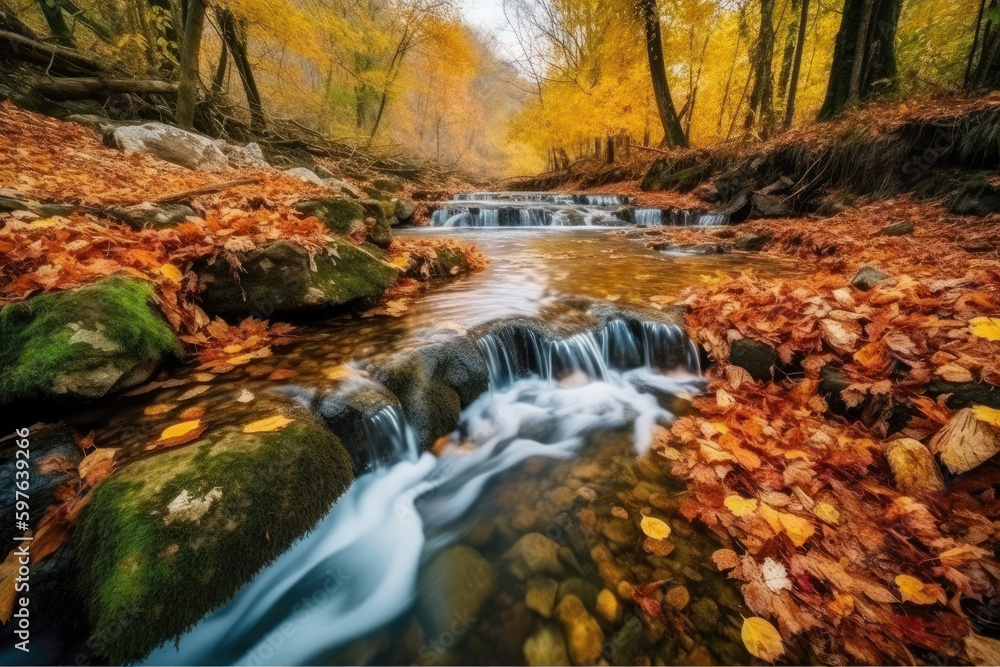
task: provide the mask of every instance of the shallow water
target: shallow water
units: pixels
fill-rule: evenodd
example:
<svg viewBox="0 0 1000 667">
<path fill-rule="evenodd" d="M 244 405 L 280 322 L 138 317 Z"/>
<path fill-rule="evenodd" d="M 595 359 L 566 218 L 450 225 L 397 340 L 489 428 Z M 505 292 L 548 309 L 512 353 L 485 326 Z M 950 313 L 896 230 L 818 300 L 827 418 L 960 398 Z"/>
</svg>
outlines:
<svg viewBox="0 0 1000 667">
<path fill-rule="evenodd" d="M 720 663 L 749 661 L 739 641 L 739 614 L 746 613 L 735 590 L 715 571 L 708 557 L 718 545 L 676 515 L 684 489 L 671 481 L 666 462 L 644 458 L 654 423 L 668 424 L 685 397 L 698 391 L 697 368 L 690 363 L 667 374 L 648 367 L 627 371 L 586 365 L 562 378 L 492 378 L 493 389 L 463 411 L 460 432 L 440 457 L 418 451 L 399 414 L 382 414 L 369 433 L 391 433 L 391 441 L 378 450 L 391 453 L 373 470 L 361 476 L 317 528 L 248 584 L 231 603 L 149 658 L 150 664 L 520 664 L 567 655 L 566 637 L 598 644 L 599 659 L 615 664 L 677 664 L 710 660 Z M 243 392 L 257 394 L 287 385 L 318 390 L 330 387 L 345 362 L 372 359 L 449 337 L 479 323 L 510 315 L 560 314 L 564 296 L 606 299 L 620 306 L 663 307 L 683 289 L 704 279 L 752 267 L 761 272 L 784 272 L 789 267 L 742 257 L 665 255 L 599 229 L 410 229 L 407 236 L 445 235 L 475 243 L 492 261 L 487 271 L 434 285 L 411 298 L 402 316 L 343 317 L 305 327 L 298 340 L 263 359 L 214 377 L 187 368 L 104 406 L 69 419 L 81 431 L 95 431 L 95 444 L 139 449 L 187 407 L 206 407 L 205 424 L 226 424 L 226 407 Z M 649 620 L 631 602 L 636 588 L 655 582 L 646 595 L 685 601 L 660 619 Z M 646 541 L 638 526 L 643 515 L 659 517 L 674 529 L 669 543 Z M 175 406 L 167 414 L 144 414 L 155 403 Z M 276 368 L 293 372 L 286 381 L 268 379 Z M 585 347 L 607 358 L 596 339 Z M 665 346 L 687 344 L 661 335 Z"/>
</svg>

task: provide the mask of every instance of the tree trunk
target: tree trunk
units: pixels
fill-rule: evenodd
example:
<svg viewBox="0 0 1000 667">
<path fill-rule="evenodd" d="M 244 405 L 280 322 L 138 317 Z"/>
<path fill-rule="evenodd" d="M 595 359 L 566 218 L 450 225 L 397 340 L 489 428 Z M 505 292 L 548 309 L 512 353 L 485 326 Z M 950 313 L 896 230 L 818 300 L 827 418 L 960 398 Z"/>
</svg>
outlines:
<svg viewBox="0 0 1000 667">
<path fill-rule="evenodd" d="M 72 32 L 66 22 L 60 5 L 54 0 L 38 0 L 40 8 L 45 19 L 54 38 L 61 44 L 68 47 L 74 48 L 75 44 L 73 39 Z"/>
<path fill-rule="evenodd" d="M 809 0 L 802 0 L 801 15 L 798 28 L 798 33 L 793 56 L 791 72 L 789 77 L 783 126 L 789 128 L 794 118 L 797 89 L 800 73 L 808 20 Z"/>
<path fill-rule="evenodd" d="M 676 147 L 687 147 L 687 142 L 671 96 L 665 70 L 659 19 L 655 0 L 639 0 L 641 13 L 644 20 L 647 45 L 647 52 L 654 94 L 659 112 L 666 139 L 669 144 Z"/>
<path fill-rule="evenodd" d="M 228 46 L 223 39 L 220 57 L 213 79 L 211 90 L 212 97 L 218 97 L 222 92 L 227 71 L 228 61 Z"/>
<path fill-rule="evenodd" d="M 870 28 L 874 6 L 874 0 L 864 0 L 861 16 L 861 20 L 857 35 L 848 92 L 848 105 L 857 105 L 860 100 L 861 79 L 863 68 L 868 57 L 868 52 Z"/>
<path fill-rule="evenodd" d="M 969 54 L 964 80 L 964 88 L 969 89 L 971 84 L 971 77 L 975 58 L 978 47 L 983 18 L 986 6 L 986 0 L 981 0 L 980 6 L 975 24 L 974 39 Z"/>
<path fill-rule="evenodd" d="M 900 10 L 900 0 L 845 0 L 841 25 L 836 37 L 833 62 L 825 100 L 819 115 L 819 120 L 826 120 L 838 116 L 848 105 L 851 100 L 852 79 L 855 75 L 856 54 L 862 54 L 857 77 L 857 101 L 862 102 L 877 97 L 892 89 L 895 83 L 896 71 L 895 49 L 894 45 Z M 871 4 L 870 16 L 866 24 L 867 4 Z"/>
<path fill-rule="evenodd" d="M 785 37 L 785 42 L 782 54 L 782 59 L 777 89 L 778 100 L 782 106 L 786 99 L 796 44 L 796 39 L 798 32 L 798 25 L 794 19 L 788 21 L 788 24 Z M 793 17 L 800 9 L 801 0 L 792 0 L 791 5 Z"/>
<path fill-rule="evenodd" d="M 200 48 L 206 8 L 203 0 L 188 0 L 187 13 L 180 62 L 180 71 L 176 110 L 176 120 L 179 126 L 184 129 L 191 129 L 193 125 L 199 80 L 199 62 Z"/>
<path fill-rule="evenodd" d="M 752 75 L 754 82 L 750 97 L 748 113 L 745 123 L 745 129 L 749 130 L 756 124 L 761 128 L 763 136 L 767 134 L 774 125 L 773 85 L 772 62 L 775 36 L 773 22 L 774 0 L 761 0 L 761 21 L 759 34 L 752 61 Z"/>
<path fill-rule="evenodd" d="M 266 126 L 261 99 L 247 55 L 245 36 L 241 35 L 242 27 L 237 24 L 237 20 L 228 9 L 218 9 L 218 21 L 229 50 L 240 77 L 246 96 L 251 117 L 251 130 L 256 133 L 262 132 Z"/>
</svg>

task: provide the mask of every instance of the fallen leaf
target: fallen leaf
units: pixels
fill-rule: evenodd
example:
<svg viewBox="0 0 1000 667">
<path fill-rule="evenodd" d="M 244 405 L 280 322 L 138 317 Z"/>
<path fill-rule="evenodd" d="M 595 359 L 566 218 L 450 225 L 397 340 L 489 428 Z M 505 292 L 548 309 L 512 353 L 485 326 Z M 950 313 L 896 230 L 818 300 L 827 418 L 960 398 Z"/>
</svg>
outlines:
<svg viewBox="0 0 1000 667">
<path fill-rule="evenodd" d="M 776 662 L 784 651 L 781 636 L 773 625 L 765 619 L 758 617 L 745 618 L 742 628 L 741 635 L 744 645 L 749 653 L 762 660 L 769 662 Z"/>
<path fill-rule="evenodd" d="M 93 486 L 107 475 L 111 471 L 114 457 L 118 450 L 115 448 L 97 448 L 80 461 L 78 468 L 79 475 L 89 486 Z"/>
<path fill-rule="evenodd" d="M 158 268 L 159 273 L 175 284 L 179 284 L 182 279 L 182 273 L 177 267 L 172 264 L 163 264 Z"/>
<path fill-rule="evenodd" d="M 1000 318 L 990 317 L 977 317 L 970 320 L 969 325 L 970 332 L 975 336 L 991 341 L 996 341 L 1000 340 Z"/>
<path fill-rule="evenodd" d="M 947 600 L 945 593 L 940 584 L 934 583 L 926 583 L 912 576 L 903 574 L 896 576 L 895 581 L 899 589 L 903 599 L 918 604 L 936 604 L 934 603 L 946 604 Z"/>
<path fill-rule="evenodd" d="M 754 498 L 743 498 L 737 495 L 726 496 L 724 502 L 725 506 L 737 517 L 743 516 L 754 512 L 758 506 L 758 501 Z"/>
<path fill-rule="evenodd" d="M 661 520 L 643 515 L 640 526 L 645 535 L 654 539 L 666 539 L 671 533 L 670 526 Z"/>
<path fill-rule="evenodd" d="M 243 429 L 243 433 L 255 433 L 276 431 L 286 426 L 295 420 L 280 415 L 276 415 L 271 417 L 256 421 L 246 425 Z"/>
<path fill-rule="evenodd" d="M 713 562 L 719 571 L 725 571 L 737 567 L 740 562 L 739 556 L 733 551 L 729 549 L 721 549 L 714 551 L 711 557 Z"/>
</svg>

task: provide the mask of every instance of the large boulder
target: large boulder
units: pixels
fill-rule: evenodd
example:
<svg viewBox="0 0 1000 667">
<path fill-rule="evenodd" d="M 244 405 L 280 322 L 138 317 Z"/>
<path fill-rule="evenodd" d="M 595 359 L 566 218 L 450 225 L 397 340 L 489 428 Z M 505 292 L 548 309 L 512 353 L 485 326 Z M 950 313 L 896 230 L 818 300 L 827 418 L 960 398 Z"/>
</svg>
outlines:
<svg viewBox="0 0 1000 667">
<path fill-rule="evenodd" d="M 734 365 L 744 368 L 754 380 L 759 382 L 772 380 L 772 370 L 778 361 L 778 356 L 771 348 L 761 342 L 748 339 L 740 339 L 732 343 L 729 362 Z"/>
<path fill-rule="evenodd" d="M 316 217 L 324 222 L 335 233 L 346 236 L 355 234 L 365 228 L 366 211 L 358 202 L 348 199 L 330 197 L 305 200 L 295 203 L 295 209 L 304 214 Z"/>
<path fill-rule="evenodd" d="M 216 142 L 205 136 L 160 123 L 153 122 L 135 126 L 124 126 L 115 128 L 111 134 L 111 143 L 127 153 L 145 152 L 171 163 L 195 170 L 214 172 L 225 170 L 229 165 L 228 158 Z"/>
<path fill-rule="evenodd" d="M 217 140 L 217 144 L 220 149 L 226 156 L 231 167 L 243 167 L 266 168 L 270 167 L 259 144 L 255 142 L 251 142 L 245 145 L 241 145 L 231 144 L 222 140 Z"/>
<path fill-rule="evenodd" d="M 392 238 L 391 228 L 399 223 L 395 216 L 395 202 L 389 202 L 373 199 L 368 199 L 360 202 L 369 218 L 373 219 L 373 223 L 369 222 L 369 232 L 371 241 L 381 247 L 387 247 Z"/>
<path fill-rule="evenodd" d="M 80 595 L 92 629 L 91 644 L 115 664 L 139 660 L 155 647 L 186 630 L 205 615 L 226 602 L 265 565 L 271 562 L 328 512 L 332 503 L 350 486 L 352 478 L 350 459 L 336 437 L 295 400 L 280 396 L 259 396 L 252 405 L 232 411 L 223 423 L 189 445 L 135 462 L 120 470 L 97 488 L 69 545 L 76 551 L 80 576 Z M 121 632 L 123 619 L 128 619 L 128 632 Z"/>
<path fill-rule="evenodd" d="M 397 355 L 389 359 L 376 373 L 376 379 L 399 398 L 405 414 L 415 430 L 419 445 L 426 447 L 439 437 L 450 433 L 457 425 L 461 409 L 469 404 L 489 387 L 489 377 L 486 365 L 475 344 L 465 337 L 457 337 L 451 340 Z"/>
<path fill-rule="evenodd" d="M 416 209 L 413 203 L 405 200 L 400 199 L 395 201 L 395 218 L 401 223 L 406 224 L 412 222 L 416 212 Z"/>
<path fill-rule="evenodd" d="M 311 256 L 303 247 L 288 241 L 279 241 L 248 251 L 237 253 L 234 259 L 226 254 L 217 255 L 198 268 L 203 306 L 207 312 L 224 317 L 241 318 L 252 315 L 264 320 L 276 315 L 302 314 L 362 299 L 377 297 L 396 280 L 397 270 L 377 256 L 377 249 L 338 240 L 319 253 Z"/>
<path fill-rule="evenodd" d="M 137 385 L 148 378 L 165 357 L 180 352 L 180 343 L 152 302 L 152 287 L 145 282 L 119 276 L 110 276 L 86 287 L 38 296 L 26 301 L 7 305 L 0 312 L 0 404 L 38 397 L 93 399 Z"/>
<path fill-rule="evenodd" d="M 321 187 L 326 185 L 324 181 L 313 171 L 304 167 L 296 167 L 285 170 L 285 173 L 304 182 L 310 183 Z"/>
</svg>

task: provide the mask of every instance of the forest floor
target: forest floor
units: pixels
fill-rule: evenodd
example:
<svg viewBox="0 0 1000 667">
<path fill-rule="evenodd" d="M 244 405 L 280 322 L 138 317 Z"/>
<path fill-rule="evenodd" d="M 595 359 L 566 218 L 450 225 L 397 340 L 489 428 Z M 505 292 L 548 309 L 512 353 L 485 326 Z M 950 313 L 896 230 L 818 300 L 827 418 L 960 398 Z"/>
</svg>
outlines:
<svg viewBox="0 0 1000 667">
<path fill-rule="evenodd" d="M 765 278 L 751 273 L 690 288 L 683 297 L 689 336 L 716 362 L 707 370 L 708 391 L 694 403 L 699 412 L 660 432 L 656 450 L 691 489 L 681 512 L 713 529 L 730 547 L 714 554 L 716 565 L 740 583 L 748 607 L 776 625 L 790 646 L 802 639 L 811 660 L 835 664 L 919 664 L 939 660 L 994 664 L 1000 659 L 1000 643 L 976 633 L 996 634 L 1000 503 L 995 492 L 1000 476 L 1000 317 L 1000 216 L 954 216 L 938 204 L 903 196 L 853 206 L 837 215 L 773 219 L 720 228 L 663 227 L 625 233 L 655 249 L 730 252 L 741 247 L 801 264 L 804 278 Z M 867 286 L 853 279 L 866 266 L 882 271 Z M 773 660 L 766 645 L 756 655 Z"/>
</svg>

